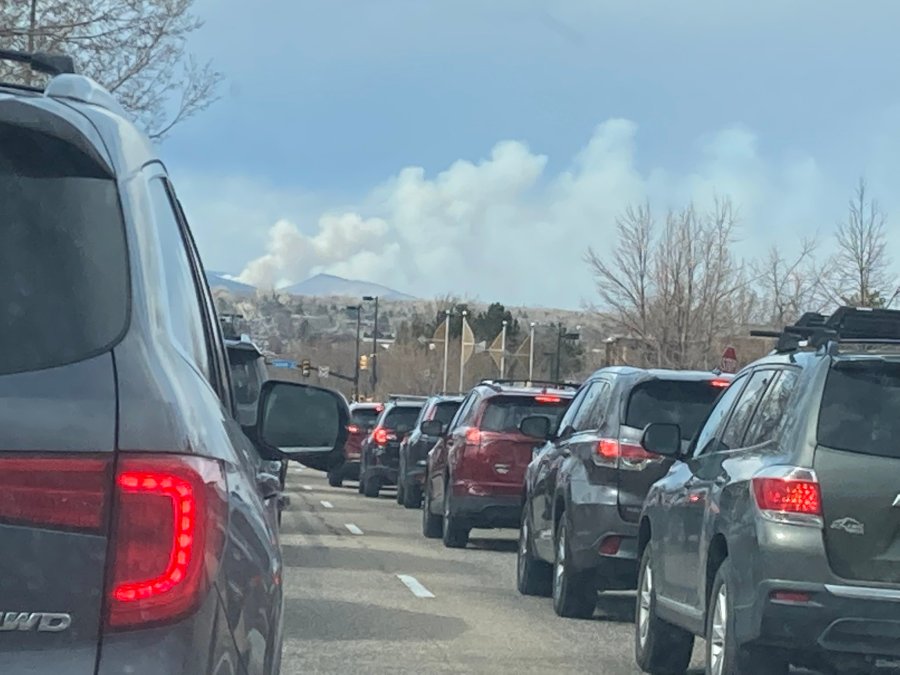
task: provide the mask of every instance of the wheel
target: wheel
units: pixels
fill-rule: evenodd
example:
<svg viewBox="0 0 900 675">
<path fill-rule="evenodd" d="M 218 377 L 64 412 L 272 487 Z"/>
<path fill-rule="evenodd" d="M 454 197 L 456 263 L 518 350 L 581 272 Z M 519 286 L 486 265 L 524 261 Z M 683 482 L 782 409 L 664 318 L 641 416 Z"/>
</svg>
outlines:
<svg viewBox="0 0 900 675">
<path fill-rule="evenodd" d="M 572 558 L 568 543 L 566 518 L 564 513 L 557 529 L 555 562 L 553 567 L 552 588 L 553 605 L 556 614 L 563 617 L 587 619 L 593 616 L 597 600 L 597 591 L 591 575 L 591 571 L 584 572 L 573 569 Z"/>
<path fill-rule="evenodd" d="M 341 468 L 337 468 L 329 471 L 328 474 L 328 482 L 331 487 L 341 487 L 343 483 L 343 477 Z"/>
<path fill-rule="evenodd" d="M 470 528 L 459 522 L 458 518 L 451 515 L 450 505 L 449 480 L 445 484 L 444 498 L 443 541 L 445 547 L 452 548 L 466 548 L 469 538 Z"/>
<path fill-rule="evenodd" d="M 379 476 L 367 476 L 363 484 L 364 496 L 371 498 L 376 498 L 379 496 L 381 488 L 381 482 Z"/>
<path fill-rule="evenodd" d="M 532 550 L 530 525 L 526 514 L 527 504 L 522 515 L 517 553 L 517 587 L 520 594 L 545 597 L 551 596 L 553 567 L 549 564 L 534 557 Z"/>
<path fill-rule="evenodd" d="M 645 672 L 657 675 L 680 675 L 686 671 L 690 663 L 694 644 L 694 637 L 691 633 L 666 622 L 659 618 L 656 613 L 656 594 L 654 573 L 649 544 L 643 554 L 640 565 L 636 606 L 635 637 L 635 656 L 638 666 Z"/>
<path fill-rule="evenodd" d="M 706 675 L 783 675 L 789 672 L 789 661 L 780 652 L 752 650 L 737 643 L 734 628 L 735 613 L 733 601 L 730 563 L 727 558 L 718 569 L 711 592 L 706 625 Z"/>
<path fill-rule="evenodd" d="M 423 500 L 422 509 L 422 533 L 427 538 L 434 539 L 442 537 L 443 527 L 443 519 L 439 516 L 435 515 L 431 513 L 431 496 L 430 491 L 426 488 Z"/>
<path fill-rule="evenodd" d="M 422 502 L 422 492 L 421 487 L 417 484 L 413 483 L 413 484 L 404 486 L 403 493 L 403 499 L 402 503 L 405 508 L 410 509 L 418 509 Z"/>
</svg>

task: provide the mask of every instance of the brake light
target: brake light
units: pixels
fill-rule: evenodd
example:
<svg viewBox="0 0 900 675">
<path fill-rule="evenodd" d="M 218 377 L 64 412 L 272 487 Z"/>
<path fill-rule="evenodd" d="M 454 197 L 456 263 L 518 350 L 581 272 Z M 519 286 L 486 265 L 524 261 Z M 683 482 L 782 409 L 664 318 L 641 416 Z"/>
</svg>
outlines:
<svg viewBox="0 0 900 675">
<path fill-rule="evenodd" d="M 389 439 L 387 430 L 382 427 L 377 427 L 373 432 L 373 439 L 376 444 L 383 446 L 387 445 Z"/>
<path fill-rule="evenodd" d="M 622 536 L 612 535 L 605 538 L 600 544 L 599 549 L 600 554 L 612 556 L 617 555 L 620 549 L 622 541 Z"/>
<path fill-rule="evenodd" d="M 761 476 L 757 476 L 752 479 L 753 492 L 760 511 L 778 514 L 796 514 L 816 516 L 821 516 L 822 512 L 820 491 L 818 482 L 814 480 Z"/>
<path fill-rule="evenodd" d="M 347 426 L 347 431 L 351 434 L 358 434 L 360 431 L 360 427 L 355 424 L 351 424 Z"/>
<path fill-rule="evenodd" d="M 731 381 L 726 379 L 715 379 L 710 381 L 710 386 L 717 388 L 726 388 L 730 385 Z"/>
<path fill-rule="evenodd" d="M 595 461 L 600 464 L 620 468 L 633 468 L 645 462 L 662 460 L 660 456 L 646 451 L 641 445 L 622 440 L 605 438 L 598 441 L 595 450 Z"/>
<path fill-rule="evenodd" d="M 87 456 L 33 456 L 18 455 L 0 457 L 0 522 L 50 528 L 72 529 L 100 534 L 104 528 L 111 462 L 109 457 Z"/>
<path fill-rule="evenodd" d="M 474 427 L 471 427 L 466 430 L 465 436 L 467 445 L 480 445 L 481 441 L 481 433 L 479 429 Z"/>
<path fill-rule="evenodd" d="M 537 403 L 548 404 L 555 404 L 561 402 L 561 397 L 557 396 L 549 395 L 538 395 L 533 398 Z"/>
<path fill-rule="evenodd" d="M 120 457 L 115 482 L 114 518 L 112 531 L 107 621 L 110 628 L 121 629 L 174 620 L 192 611 L 206 594 L 215 576 L 222 548 L 227 515 L 224 474 L 219 463 L 213 459 L 172 455 L 142 455 Z"/>
</svg>

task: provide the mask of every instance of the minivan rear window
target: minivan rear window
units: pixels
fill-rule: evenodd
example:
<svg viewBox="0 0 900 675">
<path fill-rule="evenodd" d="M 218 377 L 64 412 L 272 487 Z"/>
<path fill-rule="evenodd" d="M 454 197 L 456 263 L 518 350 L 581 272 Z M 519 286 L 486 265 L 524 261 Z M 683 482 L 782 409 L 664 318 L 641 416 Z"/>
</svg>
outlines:
<svg viewBox="0 0 900 675">
<path fill-rule="evenodd" d="M 482 417 L 480 427 L 482 431 L 509 433 L 516 432 L 520 424 L 525 418 L 535 416 L 546 416 L 550 421 L 550 428 L 555 430 L 562 415 L 570 404 L 570 398 L 551 396 L 497 396 L 490 399 Z"/>
<path fill-rule="evenodd" d="M 651 423 L 674 423 L 680 426 L 683 440 L 691 440 L 707 416 L 721 389 L 712 385 L 710 381 L 694 381 L 652 380 L 635 386 L 629 399 L 625 417 L 626 426 L 642 429 Z"/>
<path fill-rule="evenodd" d="M 0 335 L 0 375 L 37 370 L 79 361 L 108 349 L 125 328 L 127 316 L 128 266 L 124 231 L 116 183 L 73 145 L 34 130 L 0 122 L 0 311 L 5 319 Z"/>
<path fill-rule="evenodd" d="M 839 364 L 829 372 L 821 403 L 818 425 L 818 443 L 831 448 L 876 456 L 900 458 L 900 363 L 886 363 L 882 361 L 858 361 Z"/>
</svg>

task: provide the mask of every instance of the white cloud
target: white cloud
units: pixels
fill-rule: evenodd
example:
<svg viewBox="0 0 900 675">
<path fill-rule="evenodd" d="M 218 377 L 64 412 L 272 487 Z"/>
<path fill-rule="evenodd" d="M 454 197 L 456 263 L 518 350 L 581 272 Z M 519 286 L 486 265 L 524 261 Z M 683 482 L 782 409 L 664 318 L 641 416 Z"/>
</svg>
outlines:
<svg viewBox="0 0 900 675">
<path fill-rule="evenodd" d="M 640 167 L 636 158 L 639 138 L 635 123 L 614 118 L 599 125 L 567 169 L 554 176 L 547 173 L 547 158 L 518 141 L 502 141 L 481 161 L 458 160 L 436 175 L 429 177 L 421 167 L 407 167 L 359 199 L 355 207 L 341 211 L 332 209 L 313 219 L 306 208 L 290 198 L 279 201 L 279 192 L 265 191 L 266 212 L 279 214 L 269 224 L 264 253 L 246 263 L 240 279 L 262 285 L 299 281 L 319 271 L 380 282 L 423 297 L 449 292 L 509 303 L 573 307 L 592 296 L 592 281 L 581 256 L 589 245 L 601 251 L 611 245 L 616 215 L 628 204 L 648 198 L 657 210 L 681 206 L 692 199 L 702 207 L 716 196 L 731 196 L 738 206 L 746 245 L 757 250 L 769 245 L 775 233 L 810 232 L 821 226 L 828 207 L 826 183 L 813 157 L 770 160 L 761 154 L 757 138 L 748 130 L 737 127 L 723 129 L 698 141 L 698 154 L 692 170 L 675 174 L 664 167 Z M 229 232 L 229 193 L 215 195 L 222 231 Z M 825 222 L 834 222 L 840 213 L 833 213 Z M 257 220 L 254 237 L 261 235 Z"/>
</svg>

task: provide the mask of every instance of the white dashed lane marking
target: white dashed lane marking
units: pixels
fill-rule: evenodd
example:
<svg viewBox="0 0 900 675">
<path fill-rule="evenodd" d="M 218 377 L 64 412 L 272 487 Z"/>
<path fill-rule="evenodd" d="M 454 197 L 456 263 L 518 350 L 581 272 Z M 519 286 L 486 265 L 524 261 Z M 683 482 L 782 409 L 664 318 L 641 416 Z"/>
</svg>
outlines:
<svg viewBox="0 0 900 675">
<path fill-rule="evenodd" d="M 433 598 L 436 596 L 425 587 L 413 576 L 401 574 L 396 574 L 397 578 L 418 598 Z"/>
<path fill-rule="evenodd" d="M 350 533 L 354 535 L 362 535 L 363 531 L 356 525 L 352 523 L 348 523 L 344 525 Z"/>
<path fill-rule="evenodd" d="M 312 486 L 308 485 L 302 485 L 301 488 L 305 491 L 311 491 L 313 490 Z"/>
<path fill-rule="evenodd" d="M 323 507 L 327 509 L 331 509 L 334 508 L 332 503 L 328 501 L 324 500 L 320 502 Z"/>
</svg>

